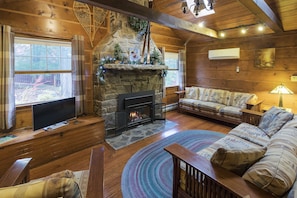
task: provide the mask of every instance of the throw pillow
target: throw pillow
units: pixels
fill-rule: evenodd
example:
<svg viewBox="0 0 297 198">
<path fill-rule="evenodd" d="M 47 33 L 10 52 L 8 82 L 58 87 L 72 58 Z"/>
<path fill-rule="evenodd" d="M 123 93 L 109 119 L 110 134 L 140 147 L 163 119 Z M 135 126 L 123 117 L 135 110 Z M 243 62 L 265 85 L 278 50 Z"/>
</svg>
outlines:
<svg viewBox="0 0 297 198">
<path fill-rule="evenodd" d="M 240 176 L 253 164 L 261 158 L 265 154 L 266 150 L 266 148 L 262 147 L 260 148 L 254 148 L 243 150 L 228 150 L 224 148 L 218 148 L 211 158 L 211 162 L 220 166 Z"/>
<path fill-rule="evenodd" d="M 265 112 L 259 124 L 259 128 L 261 128 L 267 135 L 267 136 L 271 137 L 280 130 L 283 125 L 287 122 L 293 118 L 294 114 L 286 111 L 280 108 L 275 107 L 271 107 L 267 112 Z"/>
<path fill-rule="evenodd" d="M 55 178 L 74 178 L 74 173 L 70 170 L 62 170 L 64 171 L 57 172 L 43 178 L 46 178 L 44 179 Z"/>
<path fill-rule="evenodd" d="M 25 198 L 55 198 L 59 197 L 70 198 L 82 198 L 78 184 L 71 178 L 51 178 L 49 179 L 36 181 L 14 186 L 2 188 L 0 188 L 0 191 L 1 197 L 10 198 L 20 197 Z"/>
<path fill-rule="evenodd" d="M 62 170 L 64 171 L 57 172 L 52 174 L 45 177 L 39 178 L 38 179 L 30 180 L 30 183 L 44 180 L 47 180 L 51 178 L 70 178 L 74 179 L 75 177 L 74 173 L 70 170 Z"/>
<path fill-rule="evenodd" d="M 186 87 L 185 90 L 185 98 L 192 99 L 198 99 L 199 95 L 199 89 L 196 87 Z"/>
</svg>

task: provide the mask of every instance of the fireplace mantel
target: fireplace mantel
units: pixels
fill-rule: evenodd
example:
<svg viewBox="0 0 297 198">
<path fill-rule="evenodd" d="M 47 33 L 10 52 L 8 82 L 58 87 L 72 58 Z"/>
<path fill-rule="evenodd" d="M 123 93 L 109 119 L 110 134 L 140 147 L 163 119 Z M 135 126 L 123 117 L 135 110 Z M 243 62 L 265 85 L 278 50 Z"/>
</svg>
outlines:
<svg viewBox="0 0 297 198">
<path fill-rule="evenodd" d="M 104 64 L 104 68 L 106 69 L 123 70 L 164 70 L 168 69 L 168 66 L 162 65 L 151 65 L 135 64 Z"/>
</svg>

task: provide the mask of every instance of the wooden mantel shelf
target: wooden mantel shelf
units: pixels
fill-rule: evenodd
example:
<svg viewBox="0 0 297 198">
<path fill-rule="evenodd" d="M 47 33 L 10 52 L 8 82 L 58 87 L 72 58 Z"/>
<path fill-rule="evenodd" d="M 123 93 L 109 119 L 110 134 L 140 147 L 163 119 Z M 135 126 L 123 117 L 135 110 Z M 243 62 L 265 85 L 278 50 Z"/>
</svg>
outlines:
<svg viewBox="0 0 297 198">
<path fill-rule="evenodd" d="M 106 69 L 123 70 L 164 70 L 168 69 L 168 66 L 162 65 L 152 65 L 136 64 L 104 64 L 104 68 Z"/>
</svg>

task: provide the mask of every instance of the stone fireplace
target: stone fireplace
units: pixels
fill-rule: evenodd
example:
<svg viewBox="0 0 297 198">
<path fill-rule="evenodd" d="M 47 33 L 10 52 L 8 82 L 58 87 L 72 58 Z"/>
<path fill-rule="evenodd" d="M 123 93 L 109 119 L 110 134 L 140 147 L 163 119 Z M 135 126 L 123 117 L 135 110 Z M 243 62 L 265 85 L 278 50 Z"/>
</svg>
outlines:
<svg viewBox="0 0 297 198">
<path fill-rule="evenodd" d="M 104 83 L 100 83 L 97 79 L 94 83 L 94 99 L 95 111 L 97 115 L 105 119 L 105 123 L 106 137 L 116 135 L 127 128 L 135 126 L 138 124 L 148 123 L 153 121 L 155 117 L 155 104 L 159 104 L 162 103 L 163 91 L 163 76 L 162 78 L 163 71 L 167 69 L 167 66 L 159 65 L 127 65 L 105 64 L 104 67 L 106 71 L 104 75 Z M 135 122 L 123 123 L 123 120 L 130 120 Z M 124 100 L 125 102 L 119 104 L 119 100 Z M 142 118 L 138 117 L 142 115 Z"/>
<path fill-rule="evenodd" d="M 151 122 L 154 118 L 155 114 L 154 105 L 158 105 L 162 102 L 163 92 L 163 73 L 167 68 L 167 66 L 161 65 L 148 65 L 126 64 L 104 64 L 103 66 L 105 71 L 104 76 L 97 79 L 98 76 L 94 76 L 94 80 L 93 84 L 94 90 L 94 109 L 96 114 L 105 119 L 105 123 L 106 137 L 110 136 L 116 132 L 118 127 L 119 129 L 124 116 L 125 120 L 130 119 L 130 114 L 126 115 L 128 110 L 119 110 L 119 106 L 118 101 L 119 95 L 126 94 L 134 94 L 140 92 L 145 92 L 150 91 L 154 92 L 154 100 L 151 105 L 146 106 L 142 105 L 138 106 L 135 112 L 131 112 L 131 118 L 134 122 L 127 124 L 123 124 L 123 128 L 132 127 L 137 124 L 145 122 Z M 158 50 L 160 60 L 162 60 L 163 56 L 161 52 L 155 44 L 153 40 L 150 37 L 150 49 L 146 45 L 144 54 L 141 53 L 144 47 L 143 35 L 131 28 L 129 24 L 129 16 L 114 12 L 110 12 L 109 17 L 109 31 L 110 35 L 101 40 L 99 44 L 94 48 L 93 57 L 94 73 L 98 72 L 98 67 L 102 64 L 101 60 L 110 57 L 115 57 L 115 47 L 118 46 L 122 49 L 120 55 L 125 58 L 122 60 L 128 60 L 128 62 L 119 60 L 116 62 L 131 63 L 140 63 L 141 57 Z M 141 5 L 148 6 L 148 1 L 140 0 L 132 0 L 132 1 Z M 127 109 L 132 110 L 131 106 Z M 130 61 L 132 57 L 134 61 Z"/>
</svg>

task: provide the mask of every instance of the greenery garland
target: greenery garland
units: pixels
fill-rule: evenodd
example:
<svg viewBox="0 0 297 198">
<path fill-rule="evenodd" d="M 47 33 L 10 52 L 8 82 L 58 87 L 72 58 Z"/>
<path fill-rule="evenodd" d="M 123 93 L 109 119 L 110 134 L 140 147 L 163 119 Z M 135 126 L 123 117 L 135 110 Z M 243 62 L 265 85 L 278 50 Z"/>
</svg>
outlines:
<svg viewBox="0 0 297 198">
<path fill-rule="evenodd" d="M 141 19 L 138 18 L 134 16 L 129 16 L 128 21 L 129 24 L 132 29 L 138 33 L 144 34 L 146 30 L 147 24 L 148 26 L 148 21 Z"/>
</svg>

